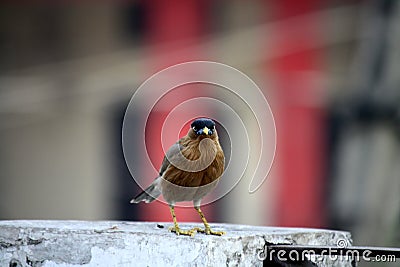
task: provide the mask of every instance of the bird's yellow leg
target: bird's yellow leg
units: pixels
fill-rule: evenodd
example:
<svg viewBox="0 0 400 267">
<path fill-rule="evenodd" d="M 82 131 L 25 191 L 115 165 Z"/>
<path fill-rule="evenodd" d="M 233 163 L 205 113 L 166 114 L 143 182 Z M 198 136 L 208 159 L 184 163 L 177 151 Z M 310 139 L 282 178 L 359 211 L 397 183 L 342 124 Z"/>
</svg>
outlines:
<svg viewBox="0 0 400 267">
<path fill-rule="evenodd" d="M 174 232 L 178 235 L 183 235 L 194 236 L 196 232 L 195 230 L 181 230 L 178 224 L 174 210 L 174 207 L 172 206 L 170 206 L 170 210 L 173 220 L 174 226 L 169 228 L 169 231 Z"/>
<path fill-rule="evenodd" d="M 203 223 L 205 227 L 205 229 L 202 229 L 198 227 L 191 229 L 197 232 L 204 233 L 208 235 L 214 235 L 221 236 L 225 234 L 225 232 L 221 231 L 215 231 L 211 230 L 211 228 L 206 219 L 203 213 L 200 208 L 201 207 L 195 207 L 196 210 L 200 216 Z"/>
</svg>

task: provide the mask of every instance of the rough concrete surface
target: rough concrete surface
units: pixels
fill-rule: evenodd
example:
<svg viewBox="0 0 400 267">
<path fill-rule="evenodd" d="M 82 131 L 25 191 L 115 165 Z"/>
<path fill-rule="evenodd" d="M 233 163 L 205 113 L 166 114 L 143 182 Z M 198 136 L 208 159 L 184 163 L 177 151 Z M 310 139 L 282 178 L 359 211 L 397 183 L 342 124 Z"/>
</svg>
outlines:
<svg viewBox="0 0 400 267">
<path fill-rule="evenodd" d="M 178 236 L 168 231 L 168 227 L 173 224 L 168 223 L 109 221 L 0 221 L 0 266 L 24 267 L 29 266 L 58 266 L 204 266 L 262 266 L 262 262 L 257 256 L 267 242 L 275 244 L 324 245 L 336 246 L 339 239 L 343 239 L 351 245 L 350 233 L 337 231 L 300 228 L 283 228 L 220 224 L 211 224 L 214 230 L 224 230 L 227 234 L 221 237 L 217 236 L 210 236 L 198 233 L 194 237 Z M 344 259 L 333 261 L 326 259 L 317 266 L 351 266 L 349 262 Z M 182 223 L 180 228 L 185 229 L 203 225 L 198 223 Z"/>
</svg>

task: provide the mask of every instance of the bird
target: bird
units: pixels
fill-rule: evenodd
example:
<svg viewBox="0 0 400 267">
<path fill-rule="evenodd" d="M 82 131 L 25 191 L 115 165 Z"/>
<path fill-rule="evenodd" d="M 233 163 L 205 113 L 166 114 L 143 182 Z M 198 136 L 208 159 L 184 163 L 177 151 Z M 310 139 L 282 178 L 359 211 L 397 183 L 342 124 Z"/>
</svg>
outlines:
<svg viewBox="0 0 400 267">
<path fill-rule="evenodd" d="M 168 149 L 163 159 L 158 175 L 148 187 L 131 200 L 131 203 L 137 203 L 142 202 L 149 203 L 153 201 L 162 194 L 169 206 L 173 221 L 173 226 L 169 228 L 169 231 L 174 232 L 178 235 L 184 235 L 193 236 L 197 233 L 201 233 L 220 236 L 225 234 L 225 232 L 212 230 L 205 217 L 200 207 L 202 199 L 216 187 L 225 167 L 225 160 L 224 153 L 220 144 L 214 120 L 207 118 L 197 118 L 192 123 L 187 135 L 180 139 Z M 197 227 L 187 230 L 180 229 L 174 210 L 176 203 L 183 201 L 192 201 L 194 208 L 198 213 L 204 225 L 204 229 Z"/>
</svg>

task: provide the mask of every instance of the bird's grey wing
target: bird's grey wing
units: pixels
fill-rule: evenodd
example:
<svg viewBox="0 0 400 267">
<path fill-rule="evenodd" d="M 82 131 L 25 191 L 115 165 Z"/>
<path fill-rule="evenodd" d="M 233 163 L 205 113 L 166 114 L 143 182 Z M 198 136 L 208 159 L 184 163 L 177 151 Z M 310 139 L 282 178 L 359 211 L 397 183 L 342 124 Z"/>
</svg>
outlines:
<svg viewBox="0 0 400 267">
<path fill-rule="evenodd" d="M 138 203 L 142 201 L 146 202 L 144 203 L 149 203 L 155 200 L 161 193 L 161 192 L 159 189 L 160 177 L 157 177 L 150 186 L 148 186 L 145 190 L 140 193 L 129 202 L 132 203 Z"/>
<path fill-rule="evenodd" d="M 171 159 L 179 154 L 183 147 L 184 146 L 180 145 L 179 141 L 177 142 L 169 148 L 165 155 L 160 168 L 159 175 L 162 176 L 163 174 L 167 169 L 170 164 L 170 161 L 167 159 Z"/>
<path fill-rule="evenodd" d="M 160 168 L 159 175 L 160 176 L 156 177 L 152 184 L 134 198 L 131 201 L 131 203 L 138 203 L 142 201 L 148 203 L 153 201 L 161 194 L 160 185 L 161 178 L 164 173 L 170 165 L 170 163 L 168 159 L 172 159 L 178 155 L 183 147 L 184 146 L 180 145 L 180 140 L 177 142 L 169 148 L 165 155 Z"/>
</svg>

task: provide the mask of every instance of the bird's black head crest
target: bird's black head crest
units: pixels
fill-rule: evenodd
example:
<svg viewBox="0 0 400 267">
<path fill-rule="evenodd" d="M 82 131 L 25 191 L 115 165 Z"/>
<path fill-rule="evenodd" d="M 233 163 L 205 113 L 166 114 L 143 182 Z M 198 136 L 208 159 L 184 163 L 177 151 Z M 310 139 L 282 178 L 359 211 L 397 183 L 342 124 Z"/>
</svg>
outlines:
<svg viewBox="0 0 400 267">
<path fill-rule="evenodd" d="M 192 122 L 191 127 L 197 135 L 199 135 L 203 134 L 204 130 L 202 130 L 206 127 L 209 131 L 209 132 L 204 134 L 208 135 L 212 135 L 215 131 L 215 124 L 213 120 L 206 118 L 198 118 Z"/>
</svg>

